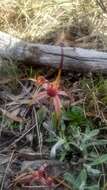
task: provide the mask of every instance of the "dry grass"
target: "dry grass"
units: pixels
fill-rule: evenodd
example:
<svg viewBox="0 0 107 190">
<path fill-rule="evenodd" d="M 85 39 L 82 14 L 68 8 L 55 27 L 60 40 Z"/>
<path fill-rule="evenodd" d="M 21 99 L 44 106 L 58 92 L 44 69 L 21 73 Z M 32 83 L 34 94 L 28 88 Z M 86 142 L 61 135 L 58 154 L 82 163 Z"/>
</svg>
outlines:
<svg viewBox="0 0 107 190">
<path fill-rule="evenodd" d="M 29 41 L 45 43 L 55 43 L 57 44 L 64 41 L 65 45 L 71 46 L 75 45 L 80 47 L 89 48 L 93 48 L 107 50 L 107 14 L 102 6 L 98 6 L 100 1 L 104 1 L 104 5 L 106 8 L 107 0 L 0 0 L 0 30 L 8 33 L 12 35 Z M 13 64 L 9 62 L 7 68 L 7 63 L 5 63 L 5 60 L 0 60 L 0 77 L 7 76 L 7 70 L 8 72 L 8 76 L 13 76 L 10 70 L 14 69 L 7 69 Z M 5 71 L 3 70 L 1 65 L 5 65 Z"/>
<path fill-rule="evenodd" d="M 64 29 L 65 30 L 71 31 L 75 28 L 74 32 L 78 33 L 78 36 L 82 37 L 88 34 L 93 34 L 97 33 L 97 35 L 99 35 L 103 38 L 104 48 L 106 47 L 107 42 L 104 37 L 106 35 L 107 25 L 106 18 L 107 20 L 107 14 L 102 11 L 102 10 L 96 1 L 97 0 L 1 0 L 0 3 L 0 26 L 2 31 L 5 31 L 13 35 L 29 40 L 34 41 L 38 41 L 38 40 L 51 38 L 51 36 L 55 34 L 58 30 L 60 31 Z"/>
</svg>

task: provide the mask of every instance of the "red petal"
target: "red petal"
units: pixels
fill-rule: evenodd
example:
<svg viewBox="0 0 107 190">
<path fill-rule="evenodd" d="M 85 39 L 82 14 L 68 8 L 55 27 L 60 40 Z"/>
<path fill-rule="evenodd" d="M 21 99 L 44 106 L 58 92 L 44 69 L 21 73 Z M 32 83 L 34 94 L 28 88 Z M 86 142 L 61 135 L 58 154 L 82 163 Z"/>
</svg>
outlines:
<svg viewBox="0 0 107 190">
<path fill-rule="evenodd" d="M 46 91 L 49 85 L 49 82 L 45 82 L 42 86 Z"/>
<path fill-rule="evenodd" d="M 48 92 L 45 91 L 37 93 L 37 96 L 36 93 L 34 97 L 35 101 L 40 101 L 42 99 L 47 97 L 47 93 Z"/>
<path fill-rule="evenodd" d="M 66 92 L 64 91 L 58 91 L 57 94 L 60 95 L 64 96 L 68 96 Z"/>
</svg>

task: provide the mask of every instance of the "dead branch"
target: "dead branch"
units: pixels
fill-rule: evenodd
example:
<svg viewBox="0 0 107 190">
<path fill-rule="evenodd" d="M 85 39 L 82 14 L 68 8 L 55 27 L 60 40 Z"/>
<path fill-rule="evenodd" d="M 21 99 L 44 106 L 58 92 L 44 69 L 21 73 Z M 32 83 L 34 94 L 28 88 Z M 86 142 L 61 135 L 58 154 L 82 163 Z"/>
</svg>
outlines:
<svg viewBox="0 0 107 190">
<path fill-rule="evenodd" d="M 20 61 L 24 61 L 25 63 L 29 62 L 34 64 L 37 65 L 45 66 L 49 66 L 57 68 L 59 65 L 61 57 L 61 47 L 59 46 L 55 46 L 43 44 L 38 44 L 26 42 L 20 39 L 14 37 L 8 34 L 1 32 L 0 33 L 0 53 L 1 57 L 14 60 Z M 72 47 L 64 47 L 64 62 L 63 69 L 68 70 L 80 72 L 94 72 L 94 73 L 98 72 L 107 73 L 107 54 L 106 52 L 102 52 L 91 49 L 87 49 Z"/>
</svg>

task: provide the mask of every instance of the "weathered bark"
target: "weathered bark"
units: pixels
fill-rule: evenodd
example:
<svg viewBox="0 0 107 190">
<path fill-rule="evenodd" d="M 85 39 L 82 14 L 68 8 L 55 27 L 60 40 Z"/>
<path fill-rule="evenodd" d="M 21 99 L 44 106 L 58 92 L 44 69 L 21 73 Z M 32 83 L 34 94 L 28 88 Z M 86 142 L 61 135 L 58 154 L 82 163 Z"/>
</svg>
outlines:
<svg viewBox="0 0 107 190">
<path fill-rule="evenodd" d="M 50 66 L 54 67 L 58 67 L 60 63 L 61 55 L 61 47 L 59 46 L 55 46 L 42 44 L 38 44 L 26 42 L 24 41 L 2 32 L 0 32 L 0 55 L 5 58 L 13 59 L 14 60 L 28 62 L 28 61 L 32 63 L 41 65 L 46 66 L 50 65 Z M 80 72 L 98 72 L 107 73 L 107 53 L 94 50 L 80 48 L 68 47 L 63 47 L 64 53 L 64 62 L 63 69 L 68 70 Z"/>
</svg>

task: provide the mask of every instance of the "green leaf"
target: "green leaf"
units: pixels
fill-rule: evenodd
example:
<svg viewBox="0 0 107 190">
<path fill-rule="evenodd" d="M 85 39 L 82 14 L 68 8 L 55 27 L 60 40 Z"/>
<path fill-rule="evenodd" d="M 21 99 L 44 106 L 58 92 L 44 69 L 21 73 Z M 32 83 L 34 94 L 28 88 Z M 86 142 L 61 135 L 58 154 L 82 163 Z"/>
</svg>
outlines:
<svg viewBox="0 0 107 190">
<path fill-rule="evenodd" d="M 83 138 L 84 142 L 89 140 L 93 138 L 94 136 L 98 135 L 99 131 L 100 130 L 96 129 L 91 131 L 87 134 L 84 134 L 84 140 Z"/>
<path fill-rule="evenodd" d="M 86 185 L 85 190 L 100 190 L 99 187 L 99 185 L 93 185 L 91 186 L 87 186 Z"/>
<path fill-rule="evenodd" d="M 101 164 L 107 162 L 107 154 L 102 154 L 104 155 L 99 156 L 99 158 L 95 159 L 90 165 L 92 166 Z"/>
<path fill-rule="evenodd" d="M 102 140 L 96 140 L 95 142 L 91 142 L 86 144 L 84 144 L 84 148 L 87 148 L 91 146 L 103 146 L 107 144 L 107 140 L 100 139 Z"/>
<path fill-rule="evenodd" d="M 88 164 L 84 164 L 84 166 L 86 169 L 89 175 L 98 176 L 101 172 L 101 171 L 93 168 L 89 165 Z"/>
<path fill-rule="evenodd" d="M 75 184 L 75 180 L 74 176 L 67 172 L 64 174 L 64 179 L 70 184 L 74 186 Z"/>
<path fill-rule="evenodd" d="M 83 169 L 80 173 L 75 182 L 75 187 L 80 190 L 84 190 L 86 183 L 87 178 L 87 174 L 85 169 Z"/>
<path fill-rule="evenodd" d="M 61 150 L 62 146 L 64 143 L 64 139 L 60 139 L 52 146 L 51 150 L 50 155 L 51 158 L 55 158 L 57 153 L 57 150 Z"/>
<path fill-rule="evenodd" d="M 85 117 L 84 113 L 82 108 L 78 106 L 74 106 L 72 107 L 66 112 L 65 113 L 65 117 L 66 117 L 74 123 L 72 124 L 79 124 L 77 125 L 83 124 L 85 124 L 83 123 L 87 121 L 87 119 Z"/>
</svg>

